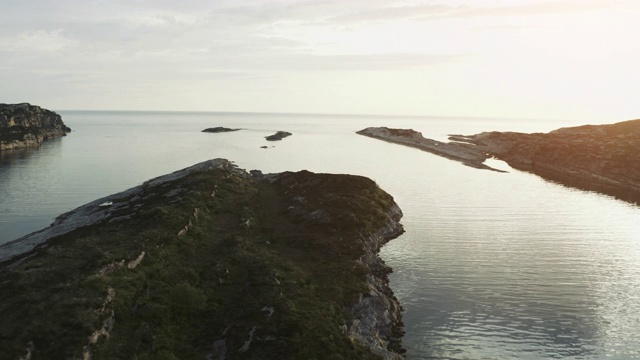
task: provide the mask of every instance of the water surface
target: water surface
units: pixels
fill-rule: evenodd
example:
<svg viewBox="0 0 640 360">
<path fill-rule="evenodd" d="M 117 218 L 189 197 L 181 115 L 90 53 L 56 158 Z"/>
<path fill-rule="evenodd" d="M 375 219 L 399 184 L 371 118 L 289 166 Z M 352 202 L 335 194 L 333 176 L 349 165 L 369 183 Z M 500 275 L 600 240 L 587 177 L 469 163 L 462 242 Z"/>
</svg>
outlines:
<svg viewBox="0 0 640 360">
<path fill-rule="evenodd" d="M 395 271 L 391 278 L 393 288 L 406 310 L 405 316 L 407 357 L 411 359 L 467 359 L 526 358 L 619 359 L 640 358 L 637 334 L 640 327 L 640 208 L 606 196 L 570 189 L 515 170 L 505 174 L 475 169 L 417 150 L 356 135 L 356 131 L 368 126 L 385 126 L 417 129 L 427 137 L 443 140 L 449 132 L 469 134 L 492 130 L 536 132 L 574 124 L 550 121 L 453 118 L 426 118 L 200 113 L 61 112 L 64 120 L 74 131 L 65 138 L 48 142 L 40 148 L 1 154 L 0 159 L 0 244 L 48 225 L 54 217 L 94 199 L 134 186 L 148 179 L 218 156 L 235 161 L 241 168 L 275 172 L 306 169 L 318 172 L 347 173 L 369 176 L 393 196 L 404 211 L 405 234 L 387 245 L 380 254 Z M 216 134 L 200 133 L 202 129 L 215 126 L 242 127 L 242 131 Z M 267 142 L 262 138 L 281 129 L 295 134 L 279 142 Z"/>
</svg>

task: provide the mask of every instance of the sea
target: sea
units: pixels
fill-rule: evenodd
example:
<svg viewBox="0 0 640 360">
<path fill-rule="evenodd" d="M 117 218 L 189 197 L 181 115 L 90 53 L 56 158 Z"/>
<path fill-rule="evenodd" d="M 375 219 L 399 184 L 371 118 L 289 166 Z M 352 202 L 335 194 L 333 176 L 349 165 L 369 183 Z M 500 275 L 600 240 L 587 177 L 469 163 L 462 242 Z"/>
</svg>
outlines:
<svg viewBox="0 0 640 360">
<path fill-rule="evenodd" d="M 498 160 L 488 160 L 492 166 L 509 171 L 504 173 L 471 168 L 426 152 L 357 135 L 356 131 L 372 125 L 415 129 L 430 139 L 445 140 L 448 134 L 473 134 L 486 131 L 546 132 L 560 127 L 582 125 L 574 120 L 559 120 L 239 113 L 79 111 L 58 111 L 72 131 L 68 136 L 47 142 L 39 148 L 0 153 L 0 244 L 48 226 L 56 216 L 95 199 L 136 186 L 149 179 L 213 158 L 227 158 L 245 170 L 259 169 L 265 173 L 302 170 L 363 175 L 372 179 L 395 198 L 404 213 L 403 222 L 406 233 L 384 246 L 379 255 L 394 269 L 390 284 L 404 308 L 406 359 L 640 359 L 640 207 L 604 195 L 573 189 L 512 169 Z M 263 138 L 281 130 L 294 134 L 281 141 L 269 142 Z M 219 126 L 243 129 L 227 133 L 202 133 L 204 128 Z"/>
</svg>

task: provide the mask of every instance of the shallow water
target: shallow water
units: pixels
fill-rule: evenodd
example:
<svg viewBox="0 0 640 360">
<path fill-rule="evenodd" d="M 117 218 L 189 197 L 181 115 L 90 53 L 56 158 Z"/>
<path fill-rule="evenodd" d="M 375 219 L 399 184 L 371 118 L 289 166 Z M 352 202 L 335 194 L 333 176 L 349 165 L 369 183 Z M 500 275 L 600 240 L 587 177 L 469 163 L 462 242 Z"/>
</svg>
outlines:
<svg viewBox="0 0 640 360">
<path fill-rule="evenodd" d="M 61 112 L 65 121 L 74 131 L 68 137 L 48 142 L 38 149 L 3 154 L 0 158 L 0 244 L 48 225 L 55 216 L 92 200 L 139 184 L 146 180 L 217 156 L 235 161 L 242 168 L 275 172 L 306 169 L 318 172 L 349 173 L 368 176 L 396 198 L 405 215 L 402 221 L 407 232 L 383 248 L 382 256 L 394 269 L 391 285 L 405 308 L 407 358 L 433 358 L 470 359 L 521 358 L 627 359 L 640 356 L 640 342 L 635 338 L 640 326 L 640 208 L 602 195 L 570 189 L 522 172 L 499 173 L 475 169 L 418 150 L 358 136 L 354 132 L 368 126 L 410 127 L 423 132 L 424 136 L 442 140 L 450 133 L 475 133 L 488 130 L 545 131 L 572 124 L 552 121 L 479 119 L 191 113 Z M 231 133 L 207 134 L 199 131 L 212 126 L 242 127 L 246 130 Z M 262 138 L 279 130 L 291 131 L 294 135 L 279 142 L 267 142 Z"/>
</svg>

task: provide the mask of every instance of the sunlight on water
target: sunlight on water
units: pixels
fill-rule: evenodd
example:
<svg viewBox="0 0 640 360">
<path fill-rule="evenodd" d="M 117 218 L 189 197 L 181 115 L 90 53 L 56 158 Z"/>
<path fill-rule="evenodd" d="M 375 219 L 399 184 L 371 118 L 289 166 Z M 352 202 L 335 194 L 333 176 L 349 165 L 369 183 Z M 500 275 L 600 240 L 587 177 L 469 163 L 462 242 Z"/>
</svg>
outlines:
<svg viewBox="0 0 640 360">
<path fill-rule="evenodd" d="M 519 358 L 626 359 L 640 357 L 637 333 L 640 328 L 640 209 L 606 196 L 570 189 L 512 169 L 500 161 L 489 159 L 487 164 L 510 172 L 500 173 L 470 168 L 428 153 L 355 135 L 355 131 L 370 126 L 412 128 L 440 141 L 453 133 L 471 134 L 489 130 L 546 131 L 572 124 L 537 121 L 509 121 L 494 119 L 410 118 L 247 114 L 63 112 L 64 121 L 74 130 L 68 137 L 47 143 L 39 149 L 1 154 L 0 171 L 0 244 L 48 225 L 54 217 L 94 199 L 134 186 L 148 179 L 215 157 L 229 158 L 243 168 L 275 172 L 306 169 L 318 172 L 350 173 L 368 176 L 394 196 L 404 213 L 405 235 L 389 243 L 380 254 L 394 269 L 391 285 L 405 308 L 407 358 L 478 359 Z M 242 131 L 220 134 L 206 134 L 199 131 L 212 126 L 242 127 Z M 279 130 L 291 131 L 294 135 L 279 142 L 267 142 L 262 138 Z"/>
</svg>

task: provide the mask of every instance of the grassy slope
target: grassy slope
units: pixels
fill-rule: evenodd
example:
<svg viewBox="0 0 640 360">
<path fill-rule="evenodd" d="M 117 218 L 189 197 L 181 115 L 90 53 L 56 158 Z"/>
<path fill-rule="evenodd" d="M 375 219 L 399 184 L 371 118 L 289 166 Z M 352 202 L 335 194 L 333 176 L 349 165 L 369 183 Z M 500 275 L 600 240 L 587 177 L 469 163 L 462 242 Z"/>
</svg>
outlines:
<svg viewBox="0 0 640 360">
<path fill-rule="evenodd" d="M 314 175 L 309 173 L 287 174 L 273 184 L 253 180 L 228 171 L 209 171 L 191 175 L 159 189 L 146 189 L 143 199 L 130 199 L 138 207 L 133 218 L 82 228 L 54 240 L 22 262 L 3 264 L 0 271 L 0 359 L 16 359 L 32 349 L 32 359 L 82 358 L 85 353 L 99 359 L 124 358 L 151 359 L 188 359 L 225 354 L 232 359 L 295 358 L 367 359 L 376 357 L 345 336 L 340 328 L 350 316 L 344 311 L 365 289 L 361 281 L 369 270 L 352 261 L 364 253 L 357 238 L 384 224 L 384 212 L 392 203 L 392 198 L 367 179 L 349 176 Z M 319 224 L 300 214 L 292 216 L 290 210 L 296 196 L 299 207 L 311 209 L 324 208 L 330 223 Z M 137 267 L 130 269 L 127 265 L 140 256 L 144 250 L 145 254 Z M 190 220 L 192 225 L 185 236 L 176 235 Z M 183 188 L 182 194 L 164 197 L 168 190 Z M 255 328 L 247 352 L 241 350 Z M 90 345 L 91 334 L 97 341 Z"/>
</svg>

